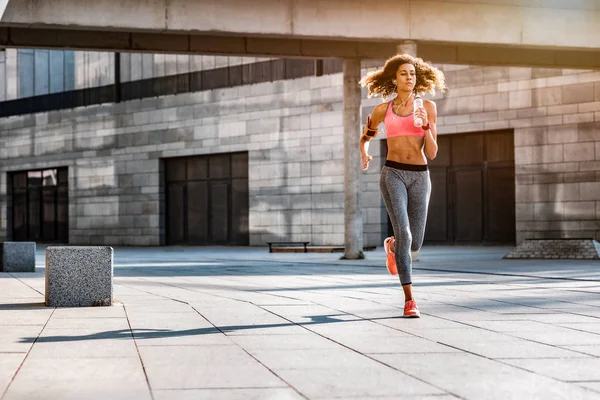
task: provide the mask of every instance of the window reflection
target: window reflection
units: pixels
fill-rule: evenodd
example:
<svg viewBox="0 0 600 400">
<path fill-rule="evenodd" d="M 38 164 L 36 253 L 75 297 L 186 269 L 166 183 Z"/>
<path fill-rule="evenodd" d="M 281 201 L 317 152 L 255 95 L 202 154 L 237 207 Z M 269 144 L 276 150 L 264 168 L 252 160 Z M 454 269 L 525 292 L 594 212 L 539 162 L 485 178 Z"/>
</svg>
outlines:
<svg viewBox="0 0 600 400">
<path fill-rule="evenodd" d="M 45 186 L 45 187 L 50 186 L 57 186 L 57 169 L 48 169 L 50 170 L 35 171 L 31 171 L 27 172 L 28 186 L 32 187 Z"/>
<path fill-rule="evenodd" d="M 47 170 L 43 171 L 43 186 L 56 186 L 57 184 L 57 172 L 56 168 L 51 170 Z"/>
<path fill-rule="evenodd" d="M 42 171 L 29 171 L 27 175 L 28 177 L 28 186 L 41 186 Z"/>
<path fill-rule="evenodd" d="M 20 240 L 68 243 L 68 167 L 18 172 L 11 173 L 12 179 L 12 213 L 13 239 Z"/>
</svg>

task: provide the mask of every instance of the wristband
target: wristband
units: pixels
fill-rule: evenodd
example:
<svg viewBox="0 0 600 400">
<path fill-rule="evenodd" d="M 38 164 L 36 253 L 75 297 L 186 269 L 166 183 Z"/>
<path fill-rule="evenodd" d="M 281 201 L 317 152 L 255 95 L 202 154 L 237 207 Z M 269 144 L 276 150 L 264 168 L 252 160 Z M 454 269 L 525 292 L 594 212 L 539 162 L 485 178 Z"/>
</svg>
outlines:
<svg viewBox="0 0 600 400">
<path fill-rule="evenodd" d="M 425 132 L 426 131 L 430 129 L 430 126 L 429 122 L 426 126 L 422 126 L 422 128 Z"/>
</svg>

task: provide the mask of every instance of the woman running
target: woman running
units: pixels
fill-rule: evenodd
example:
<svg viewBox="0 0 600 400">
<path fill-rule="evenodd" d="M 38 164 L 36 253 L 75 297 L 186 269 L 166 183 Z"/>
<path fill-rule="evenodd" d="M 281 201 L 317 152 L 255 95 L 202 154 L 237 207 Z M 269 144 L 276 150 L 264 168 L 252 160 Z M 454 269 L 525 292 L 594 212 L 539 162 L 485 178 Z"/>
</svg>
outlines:
<svg viewBox="0 0 600 400">
<path fill-rule="evenodd" d="M 434 94 L 436 88 L 444 92 L 446 88 L 444 74 L 421 59 L 404 54 L 388 59 L 383 68 L 369 74 L 361 80 L 361 86 L 368 88 L 369 96 L 380 95 L 385 99 L 396 93 L 394 100 L 377 105 L 367 120 L 366 126 L 360 141 L 363 171 L 367 169 L 372 157 L 368 155 L 369 141 L 377 135 L 377 127 L 383 122 L 385 126 L 388 150 L 385 165 L 381 171 L 380 186 L 385 205 L 393 227 L 394 236 L 385 239 L 384 246 L 387 258 L 386 263 L 389 272 L 394 275 L 398 274 L 405 294 L 404 317 L 420 317 L 420 313 L 412 293 L 412 264 L 411 251 L 416 252 L 421 248 L 423 242 L 431 185 L 427 163 L 427 159 L 435 159 L 438 150 L 436 125 L 437 117 L 436 104 L 428 100 L 422 101 L 423 106 L 416 108 L 413 101 L 426 92 Z M 414 123 L 420 118 L 421 125 Z"/>
</svg>

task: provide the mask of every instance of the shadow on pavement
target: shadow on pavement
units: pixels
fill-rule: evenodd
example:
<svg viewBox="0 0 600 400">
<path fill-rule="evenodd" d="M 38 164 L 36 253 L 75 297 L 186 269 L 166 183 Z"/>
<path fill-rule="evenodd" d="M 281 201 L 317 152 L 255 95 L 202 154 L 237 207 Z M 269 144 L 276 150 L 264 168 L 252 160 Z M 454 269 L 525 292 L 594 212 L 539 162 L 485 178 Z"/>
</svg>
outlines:
<svg viewBox="0 0 600 400">
<path fill-rule="evenodd" d="M 293 323 L 293 322 L 277 324 L 249 325 L 226 326 L 217 328 L 213 327 L 182 330 L 177 331 L 162 329 L 137 329 L 129 330 L 123 329 L 85 335 L 63 336 L 46 336 L 37 338 L 24 338 L 20 339 L 20 343 L 30 343 L 35 340 L 37 343 L 70 342 L 93 340 L 120 339 L 131 339 L 133 334 L 136 340 L 153 339 L 218 334 L 257 329 L 280 328 L 284 327 L 316 325 L 336 323 L 355 322 L 370 320 L 401 318 L 397 316 L 382 318 L 371 318 L 367 319 L 359 318 L 348 320 L 335 319 L 334 317 L 342 314 L 326 315 L 310 316 L 311 321 L 303 323 Z"/>
</svg>

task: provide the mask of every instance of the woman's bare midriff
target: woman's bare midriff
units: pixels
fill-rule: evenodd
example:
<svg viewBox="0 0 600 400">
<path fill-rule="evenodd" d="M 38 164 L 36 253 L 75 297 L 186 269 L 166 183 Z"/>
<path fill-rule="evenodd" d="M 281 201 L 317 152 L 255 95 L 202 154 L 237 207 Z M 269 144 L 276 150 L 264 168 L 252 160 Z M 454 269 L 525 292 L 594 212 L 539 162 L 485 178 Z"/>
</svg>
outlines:
<svg viewBox="0 0 600 400">
<path fill-rule="evenodd" d="M 387 145 L 388 147 L 386 160 L 407 164 L 423 165 L 427 164 L 427 160 L 423 150 L 424 144 L 424 138 L 417 136 L 400 136 L 400 137 L 387 138 Z"/>
</svg>

